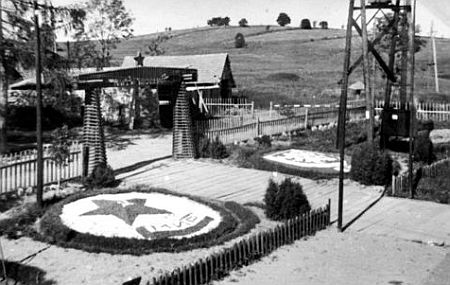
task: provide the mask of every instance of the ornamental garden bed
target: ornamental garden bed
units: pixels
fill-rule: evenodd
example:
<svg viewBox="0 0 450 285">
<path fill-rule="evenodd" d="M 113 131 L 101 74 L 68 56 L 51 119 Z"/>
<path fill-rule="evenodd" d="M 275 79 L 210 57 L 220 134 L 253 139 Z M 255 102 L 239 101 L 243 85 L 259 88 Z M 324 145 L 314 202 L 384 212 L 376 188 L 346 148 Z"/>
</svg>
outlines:
<svg viewBox="0 0 450 285">
<path fill-rule="evenodd" d="M 214 246 L 247 233 L 259 222 L 259 218 L 251 211 L 234 202 L 225 202 L 209 201 L 196 197 L 182 195 L 162 189 L 139 187 L 131 189 L 105 189 L 80 193 L 67 198 L 50 207 L 39 221 L 36 237 L 40 240 L 64 247 L 75 248 L 90 252 L 105 252 L 113 254 L 126 254 L 141 255 L 164 251 L 175 252 L 189 250 L 194 248 Z"/>
</svg>

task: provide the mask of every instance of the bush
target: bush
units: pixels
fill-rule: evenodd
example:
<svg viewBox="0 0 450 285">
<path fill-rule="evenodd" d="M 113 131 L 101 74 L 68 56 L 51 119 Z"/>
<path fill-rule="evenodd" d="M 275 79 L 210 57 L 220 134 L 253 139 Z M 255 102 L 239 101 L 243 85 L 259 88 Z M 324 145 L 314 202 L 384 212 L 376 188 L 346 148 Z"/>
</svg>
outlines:
<svg viewBox="0 0 450 285">
<path fill-rule="evenodd" d="M 246 46 L 244 35 L 241 33 L 237 33 L 235 37 L 235 48 L 242 48 Z"/>
<path fill-rule="evenodd" d="M 425 130 L 420 132 L 414 141 L 414 148 L 413 155 L 414 161 L 423 162 L 428 164 L 432 163 L 435 159 L 434 151 L 433 150 L 433 145 L 430 138 L 429 137 L 429 130 Z"/>
<path fill-rule="evenodd" d="M 100 165 L 95 166 L 91 175 L 87 178 L 85 182 L 85 186 L 90 189 L 97 189 L 106 187 L 110 187 L 114 186 L 115 182 L 116 182 L 114 172 L 112 168 L 108 165 L 104 164 L 98 164 Z"/>
<path fill-rule="evenodd" d="M 270 148 L 272 144 L 271 143 L 271 137 L 267 135 L 263 135 L 262 137 L 257 137 L 253 139 L 258 143 L 258 148 L 262 148 L 264 149 L 266 148 Z"/>
<path fill-rule="evenodd" d="M 248 21 L 244 18 L 242 18 L 238 23 L 240 27 L 248 27 Z"/>
<path fill-rule="evenodd" d="M 197 150 L 197 156 L 200 158 L 204 158 L 223 159 L 229 156 L 228 152 L 225 145 L 220 141 L 218 136 L 215 140 L 211 141 L 207 138 L 203 136 L 198 137 Z"/>
<path fill-rule="evenodd" d="M 272 180 L 270 180 L 264 199 L 266 206 L 265 213 L 270 219 L 277 220 L 283 220 L 292 218 L 309 211 L 311 208 L 306 196 L 303 192 L 302 186 L 298 183 L 292 182 L 292 179 L 287 178 L 279 185 Z"/>
<path fill-rule="evenodd" d="M 355 149 L 352 155 L 351 165 L 350 178 L 365 185 L 388 185 L 391 183 L 393 171 L 393 161 L 390 155 L 377 149 L 374 144 L 364 143 Z"/>
</svg>

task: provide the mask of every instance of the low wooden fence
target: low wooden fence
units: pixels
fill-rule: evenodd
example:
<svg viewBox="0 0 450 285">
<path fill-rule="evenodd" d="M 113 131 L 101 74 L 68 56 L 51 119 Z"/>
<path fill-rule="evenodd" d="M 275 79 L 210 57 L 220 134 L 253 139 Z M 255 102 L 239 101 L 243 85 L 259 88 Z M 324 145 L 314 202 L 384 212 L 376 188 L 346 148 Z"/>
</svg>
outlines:
<svg viewBox="0 0 450 285">
<path fill-rule="evenodd" d="M 233 270 L 258 260 L 262 257 L 266 256 L 281 246 L 289 244 L 306 236 L 312 235 L 316 232 L 324 229 L 330 225 L 330 200 L 327 206 L 292 219 L 287 220 L 281 225 L 269 230 L 255 234 L 234 244 L 230 247 L 221 250 L 195 262 L 187 266 L 181 268 L 177 268 L 171 272 L 163 274 L 157 278 L 153 278 L 152 285 L 193 285 L 208 284 L 214 280 L 218 280 L 229 274 Z"/>
<path fill-rule="evenodd" d="M 425 102 L 416 104 L 415 108 L 416 108 L 417 119 L 424 120 L 432 120 L 438 122 L 445 122 L 450 120 L 450 104 L 440 103 L 431 103 Z M 382 101 L 376 101 L 375 108 L 376 113 L 380 115 L 382 108 L 383 110 L 384 102 Z M 395 109 L 400 109 L 400 102 L 395 101 L 391 103 L 391 107 Z M 406 105 L 407 110 L 409 105 Z"/>
<path fill-rule="evenodd" d="M 325 111 L 306 110 L 304 114 L 297 116 L 283 118 L 264 121 L 258 119 L 254 122 L 245 124 L 241 124 L 238 120 L 227 123 L 221 122 L 217 123 L 205 121 L 195 121 L 195 131 L 197 135 L 202 135 L 212 140 L 218 137 L 225 144 L 237 142 L 264 135 L 275 135 L 285 132 L 289 132 L 302 129 L 313 126 L 327 125 L 337 123 L 338 117 L 338 109 L 333 109 Z M 356 107 L 348 110 L 347 116 L 347 120 L 359 120 L 364 118 L 365 114 L 365 107 Z M 223 126 L 226 128 L 219 128 Z"/>
<path fill-rule="evenodd" d="M 20 188 L 24 188 L 33 187 L 37 185 L 36 177 L 37 178 L 37 150 L 29 150 L 7 155 L 0 156 L 0 194 L 15 191 Z M 70 156 L 68 162 L 63 165 L 58 165 L 51 159 L 48 145 L 44 149 L 43 156 L 44 164 L 43 172 L 44 176 L 44 184 L 56 183 L 58 179 L 65 180 L 81 176 L 82 172 L 82 144 L 75 143 L 70 146 Z"/>
<path fill-rule="evenodd" d="M 409 192 L 410 186 L 410 182 L 409 173 L 405 172 L 404 174 L 393 178 L 392 183 L 392 189 L 391 195 L 396 196 L 403 192 Z M 419 175 L 423 178 L 428 177 L 435 177 L 439 173 L 441 168 L 450 164 L 450 158 L 445 158 L 447 159 L 440 160 L 430 165 L 424 166 L 420 168 L 421 174 Z M 412 173 L 415 178 L 417 174 L 417 169 Z"/>
</svg>

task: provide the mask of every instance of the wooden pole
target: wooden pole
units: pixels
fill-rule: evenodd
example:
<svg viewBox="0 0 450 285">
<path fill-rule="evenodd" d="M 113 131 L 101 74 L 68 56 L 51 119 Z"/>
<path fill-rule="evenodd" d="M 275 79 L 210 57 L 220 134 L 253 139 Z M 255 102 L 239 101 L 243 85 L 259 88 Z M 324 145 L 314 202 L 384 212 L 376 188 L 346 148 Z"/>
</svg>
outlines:
<svg viewBox="0 0 450 285">
<path fill-rule="evenodd" d="M 43 147 L 42 124 L 42 101 L 41 78 L 41 68 L 42 70 L 41 61 L 40 34 L 39 26 L 38 11 L 38 5 L 37 0 L 34 0 L 34 21 L 36 38 L 35 51 L 36 78 L 36 91 L 37 95 L 36 110 L 36 126 L 37 148 L 37 193 L 36 191 L 37 199 L 37 203 L 40 208 L 42 206 L 43 198 Z"/>
<path fill-rule="evenodd" d="M 339 140 L 337 140 L 340 156 L 339 186 L 338 203 L 338 220 L 337 225 L 338 231 L 342 232 L 343 208 L 343 195 L 344 191 L 343 187 L 344 173 L 345 149 L 345 132 L 346 110 L 347 101 L 348 85 L 349 69 L 350 65 L 351 49 L 352 30 L 353 16 L 354 4 L 355 0 L 349 0 L 349 10 L 347 28 L 346 36 L 345 55 L 343 73 L 343 77 L 341 89 L 341 93 L 339 109 L 338 126 L 337 135 Z"/>
<path fill-rule="evenodd" d="M 371 82 L 370 67 L 369 58 L 368 37 L 367 30 L 366 13 L 366 9 L 365 0 L 361 0 L 361 19 L 362 39 L 363 61 L 363 73 L 366 97 L 366 118 L 368 117 L 368 121 L 366 127 L 367 135 L 369 143 L 373 143 L 373 124 L 374 126 L 373 117 L 373 106 L 371 98 Z"/>
<path fill-rule="evenodd" d="M 409 84 L 409 104 L 410 114 L 409 137 L 409 158 L 410 196 L 412 200 L 414 198 L 413 167 L 413 157 L 414 135 L 415 114 L 414 97 L 414 78 L 415 74 L 414 70 L 415 66 L 415 20 L 416 0 L 415 0 L 408 13 L 409 29 L 409 51 L 408 64 L 410 69 Z"/>
<path fill-rule="evenodd" d="M 439 85 L 438 70 L 437 62 L 436 47 L 435 39 L 433 29 L 433 24 L 432 22 L 431 29 L 431 37 L 432 43 L 433 59 L 434 73 L 435 85 L 435 89 L 436 93 L 439 93 L 440 91 Z"/>
</svg>

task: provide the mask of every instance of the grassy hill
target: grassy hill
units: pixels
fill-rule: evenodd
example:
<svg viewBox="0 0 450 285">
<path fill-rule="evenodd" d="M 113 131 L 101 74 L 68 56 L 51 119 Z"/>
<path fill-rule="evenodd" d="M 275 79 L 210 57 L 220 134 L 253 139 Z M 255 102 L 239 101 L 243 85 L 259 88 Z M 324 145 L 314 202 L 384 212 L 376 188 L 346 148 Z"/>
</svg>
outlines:
<svg viewBox="0 0 450 285">
<path fill-rule="evenodd" d="M 172 31 L 170 39 L 161 45 L 167 55 L 183 55 L 227 52 L 230 56 L 231 63 L 239 94 L 246 95 L 258 105 L 267 107 L 270 101 L 277 103 L 313 103 L 334 102 L 339 100 L 340 88 L 337 82 L 341 79 L 344 59 L 345 31 L 341 30 L 303 30 L 296 28 L 284 28 L 276 26 L 272 26 L 267 30 L 266 26 L 255 26 L 246 28 L 238 27 L 207 27 L 185 30 Z M 432 79 L 428 73 L 431 43 L 416 55 L 416 95 L 425 98 L 432 95 Z M 441 80 L 441 93 L 450 95 L 450 55 L 448 51 L 450 40 L 446 39 L 437 39 L 438 61 Z M 158 34 L 151 34 L 137 37 L 119 44 L 113 52 L 113 63 L 119 65 L 124 55 L 133 55 L 140 50 L 145 53 L 149 41 Z M 234 38 L 237 33 L 243 33 L 248 47 L 240 49 L 234 48 Z M 359 37 L 354 37 L 352 50 L 354 59 L 360 55 L 361 47 L 361 41 Z M 360 67 L 351 77 L 350 83 L 363 79 Z M 380 72 L 376 84 L 381 97 L 384 82 Z M 437 100 L 445 100 L 447 96 L 441 96 Z"/>
</svg>

